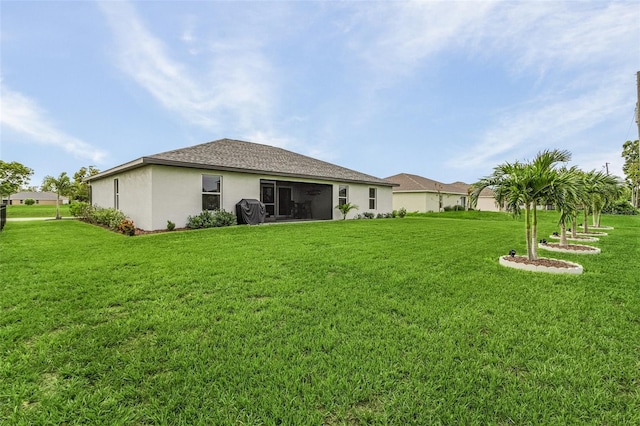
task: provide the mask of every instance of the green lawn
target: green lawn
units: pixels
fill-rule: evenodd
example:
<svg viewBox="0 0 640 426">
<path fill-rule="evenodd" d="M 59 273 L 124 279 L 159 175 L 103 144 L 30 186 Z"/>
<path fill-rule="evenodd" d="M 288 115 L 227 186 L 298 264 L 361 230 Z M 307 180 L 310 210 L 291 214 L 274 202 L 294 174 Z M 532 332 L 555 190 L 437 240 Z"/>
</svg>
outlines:
<svg viewBox="0 0 640 426">
<path fill-rule="evenodd" d="M 56 205 L 9 205 L 7 208 L 7 218 L 26 218 L 47 217 L 56 218 Z M 62 217 L 70 217 L 69 204 L 65 205 L 60 205 L 60 213 Z"/>
<path fill-rule="evenodd" d="M 284 424 L 289 425 L 336 424 L 640 424 L 640 217 L 604 217 L 603 224 L 616 227 L 597 243 L 603 254 L 588 256 L 539 252 L 543 255 L 580 262 L 586 271 L 580 276 L 537 274 L 500 267 L 496 259 L 513 248 L 525 253 L 523 222 L 484 213 L 479 221 L 472 215 L 235 227 L 128 237 L 76 221 L 9 222 L 0 236 L 0 424 Z M 542 214 L 540 239 L 555 231 L 555 215 Z"/>
</svg>

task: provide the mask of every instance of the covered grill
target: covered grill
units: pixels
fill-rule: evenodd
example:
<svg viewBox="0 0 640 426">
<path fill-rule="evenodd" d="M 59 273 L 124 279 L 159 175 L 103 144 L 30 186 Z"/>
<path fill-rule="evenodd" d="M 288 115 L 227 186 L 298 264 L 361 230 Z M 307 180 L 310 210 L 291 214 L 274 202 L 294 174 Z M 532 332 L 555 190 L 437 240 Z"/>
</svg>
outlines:
<svg viewBox="0 0 640 426">
<path fill-rule="evenodd" d="M 265 205 L 257 199 L 243 199 L 236 204 L 236 208 L 237 220 L 239 224 L 245 224 L 254 225 L 264 223 L 266 215 Z"/>
</svg>

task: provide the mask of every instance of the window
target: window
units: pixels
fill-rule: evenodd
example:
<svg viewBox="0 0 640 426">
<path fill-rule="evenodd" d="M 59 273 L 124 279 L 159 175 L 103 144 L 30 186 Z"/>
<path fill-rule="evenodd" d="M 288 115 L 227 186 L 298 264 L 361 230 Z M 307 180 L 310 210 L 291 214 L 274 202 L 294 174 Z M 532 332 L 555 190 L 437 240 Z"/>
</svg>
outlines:
<svg viewBox="0 0 640 426">
<path fill-rule="evenodd" d="M 221 176 L 217 175 L 202 175 L 202 210 L 220 210 L 221 206 Z"/>
<path fill-rule="evenodd" d="M 115 209 L 119 209 L 119 179 L 114 179 L 114 207 Z"/>
<path fill-rule="evenodd" d="M 348 202 L 348 186 L 346 185 L 339 185 L 338 204 L 339 205 L 347 204 Z"/>
<path fill-rule="evenodd" d="M 369 209 L 375 210 L 376 208 L 376 188 L 369 188 Z"/>
</svg>

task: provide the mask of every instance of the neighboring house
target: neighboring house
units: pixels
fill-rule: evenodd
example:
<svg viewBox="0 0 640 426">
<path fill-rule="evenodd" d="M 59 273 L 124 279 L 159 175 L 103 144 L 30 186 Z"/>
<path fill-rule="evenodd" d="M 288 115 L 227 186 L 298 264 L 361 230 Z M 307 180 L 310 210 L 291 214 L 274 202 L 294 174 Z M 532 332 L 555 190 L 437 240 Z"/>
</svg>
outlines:
<svg viewBox="0 0 640 426">
<path fill-rule="evenodd" d="M 437 212 L 442 211 L 447 207 L 459 206 L 465 210 L 469 208 L 470 196 L 470 185 L 463 182 L 456 182 L 447 184 L 413 174 L 401 173 L 385 179 L 397 184 L 393 189 L 393 207 L 395 211 L 404 208 L 410 212 Z M 499 211 L 494 201 L 492 191 L 484 190 L 481 194 L 475 209 L 489 211 Z"/>
<path fill-rule="evenodd" d="M 24 201 L 29 198 L 35 200 L 35 204 L 42 205 L 56 205 L 57 194 L 53 192 L 20 192 L 11 195 L 9 199 L 9 204 L 14 205 L 24 204 Z M 70 200 L 66 197 L 60 195 L 60 204 L 68 204 Z"/>
<path fill-rule="evenodd" d="M 495 199 L 495 195 L 494 191 L 489 188 L 486 188 L 481 191 L 477 200 L 476 206 L 474 208 L 481 211 L 505 211 L 504 206 L 500 206 Z"/>
<path fill-rule="evenodd" d="M 205 210 L 223 209 L 235 213 L 237 203 L 244 199 L 256 199 L 265 204 L 268 221 L 313 219 L 318 220 L 342 219 L 342 215 L 334 206 L 348 202 L 358 205 L 360 211 L 387 213 L 392 211 L 392 183 L 388 181 L 276 147 L 236 140 L 223 139 L 194 146 L 143 157 L 102 172 L 87 179 L 91 186 L 91 203 L 101 207 L 115 207 L 132 219 L 137 227 L 146 230 L 165 229 L 169 219 L 179 227 L 185 226 L 188 216 L 196 215 Z M 352 211 L 350 217 L 356 216 L 357 212 Z"/>
</svg>

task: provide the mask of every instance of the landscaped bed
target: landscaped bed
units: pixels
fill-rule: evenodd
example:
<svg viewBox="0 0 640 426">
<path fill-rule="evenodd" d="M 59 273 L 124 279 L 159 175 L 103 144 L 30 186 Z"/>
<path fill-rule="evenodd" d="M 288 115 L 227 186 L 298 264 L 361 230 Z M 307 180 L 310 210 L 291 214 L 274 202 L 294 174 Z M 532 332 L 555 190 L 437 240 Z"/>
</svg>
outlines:
<svg viewBox="0 0 640 426">
<path fill-rule="evenodd" d="M 496 259 L 512 250 L 525 254 L 523 223 L 501 214 L 464 212 L 461 216 L 339 221 L 268 226 L 242 226 L 129 237 L 78 221 L 8 222 L 0 237 L 0 424 L 622 424 L 640 424 L 638 354 L 640 350 L 639 217 L 603 216 L 603 222 L 617 230 L 597 244 L 603 251 L 598 257 L 555 252 L 552 257 L 583 264 L 583 275 L 536 274 L 501 267 Z M 539 213 L 539 236 L 557 231 L 557 215 Z"/>
</svg>

